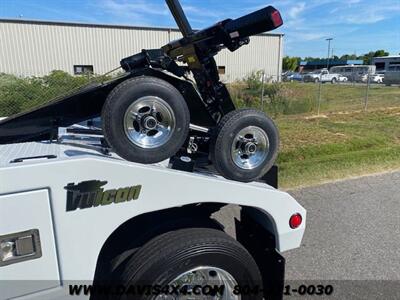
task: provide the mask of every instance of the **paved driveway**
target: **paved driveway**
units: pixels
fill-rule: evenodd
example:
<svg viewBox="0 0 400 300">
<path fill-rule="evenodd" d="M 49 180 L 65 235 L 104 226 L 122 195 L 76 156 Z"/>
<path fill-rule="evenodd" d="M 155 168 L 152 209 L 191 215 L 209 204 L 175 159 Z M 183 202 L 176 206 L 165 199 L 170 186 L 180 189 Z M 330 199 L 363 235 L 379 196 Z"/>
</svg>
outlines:
<svg viewBox="0 0 400 300">
<path fill-rule="evenodd" d="M 287 263 L 287 270 L 286 277 L 289 283 L 311 283 L 306 280 L 316 280 L 326 284 L 330 283 L 348 297 L 341 298 L 354 299 L 400 299 L 400 171 L 388 174 L 366 177 L 297 190 L 289 192 L 308 210 L 307 227 L 302 247 L 298 249 L 284 253 Z"/>
</svg>

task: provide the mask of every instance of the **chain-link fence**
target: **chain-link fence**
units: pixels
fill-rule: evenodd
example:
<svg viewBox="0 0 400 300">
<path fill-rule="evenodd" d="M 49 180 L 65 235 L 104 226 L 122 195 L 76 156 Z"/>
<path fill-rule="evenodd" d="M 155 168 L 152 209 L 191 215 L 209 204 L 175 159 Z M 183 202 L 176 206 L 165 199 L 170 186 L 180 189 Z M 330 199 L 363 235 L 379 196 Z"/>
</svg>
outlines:
<svg viewBox="0 0 400 300">
<path fill-rule="evenodd" d="M 117 75 L 117 71 L 103 75 L 97 75 L 89 74 L 77 76 L 73 76 L 63 71 L 56 70 L 43 77 L 20 77 L 8 74 L 0 73 L 0 117 L 6 117 L 32 109 L 53 100 L 60 98 L 88 85 L 97 82 L 103 82 Z"/>
<path fill-rule="evenodd" d="M 234 100 L 239 107 L 255 107 L 263 109 L 265 112 L 273 116 L 302 114 L 309 115 L 321 115 L 331 113 L 341 113 L 361 111 L 372 111 L 385 108 L 400 107 L 400 88 L 397 86 L 387 86 L 380 82 L 373 82 L 373 75 L 367 76 L 362 80 L 356 82 L 333 80 L 325 82 L 318 80 L 310 82 L 304 82 L 303 78 L 287 81 L 283 81 L 279 78 L 272 76 L 265 76 L 262 71 L 252 73 L 243 80 L 228 85 Z"/>
<path fill-rule="evenodd" d="M 283 186 L 296 186 L 361 174 L 368 172 L 378 172 L 398 167 L 400 154 L 400 86 L 387 86 L 383 84 L 358 82 L 354 83 L 342 82 L 329 83 L 299 81 L 287 82 L 273 76 L 263 76 L 263 72 L 255 72 L 238 81 L 227 84 L 236 107 L 250 107 L 263 110 L 273 118 L 279 129 L 280 135 L 280 150 L 277 162 L 280 169 L 280 181 Z M 61 71 L 55 71 L 44 77 L 19 78 L 11 75 L 0 74 L 0 117 L 4 117 L 28 110 L 85 85 L 92 81 L 101 81 L 108 77 L 91 76 L 73 76 Z"/>
<path fill-rule="evenodd" d="M 265 75 L 262 71 L 257 71 L 236 82 L 227 84 L 234 101 L 238 107 L 253 107 L 261 109 L 272 116 L 301 114 L 320 115 L 335 112 L 346 112 L 367 110 L 371 111 L 391 107 L 400 107 L 400 88 L 396 86 L 386 86 L 381 83 L 374 83 L 370 76 L 363 82 L 342 82 L 335 80 L 334 83 L 328 82 L 305 82 L 298 80 L 293 80 L 286 82 L 276 76 Z M 0 74 L 0 117 L 7 117 L 33 108 L 69 93 L 94 81 L 98 82 L 106 80 L 116 75 L 118 71 L 103 76 L 89 75 L 73 76 L 61 71 L 54 71 L 44 77 L 21 77 L 5 74 Z"/>
</svg>

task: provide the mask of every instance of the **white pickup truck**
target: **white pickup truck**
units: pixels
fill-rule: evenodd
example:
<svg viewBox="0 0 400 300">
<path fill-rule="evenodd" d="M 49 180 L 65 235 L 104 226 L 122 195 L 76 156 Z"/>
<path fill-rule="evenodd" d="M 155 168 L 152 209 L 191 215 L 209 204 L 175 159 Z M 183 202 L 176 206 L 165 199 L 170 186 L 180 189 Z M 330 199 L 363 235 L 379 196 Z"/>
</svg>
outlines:
<svg viewBox="0 0 400 300">
<path fill-rule="evenodd" d="M 71 299 L 136 299 L 166 299 L 164 294 L 178 294 L 192 295 L 184 299 L 198 299 L 194 295 L 210 293 L 212 287 L 219 287 L 211 299 L 282 299 L 285 260 L 280 253 L 300 246 L 305 228 L 306 212 L 290 195 L 262 182 L 244 183 L 229 181 L 205 169 L 185 170 L 187 159 L 151 165 L 144 165 L 125 161 L 101 146 L 101 137 L 90 137 L 70 134 L 60 137 L 56 143 L 40 142 L 0 145 L 0 299 Z M 214 214 L 230 203 L 240 208 L 240 216 L 236 219 L 232 214 L 219 221 Z M 275 185 L 277 172 L 270 173 L 267 182 Z M 227 234 L 229 227 L 234 233 Z"/>
<path fill-rule="evenodd" d="M 323 69 L 321 70 L 312 72 L 304 75 L 303 77 L 303 81 L 306 82 L 314 82 L 316 83 L 321 82 L 325 83 L 326 82 L 330 82 L 333 84 L 338 82 L 342 76 L 339 74 L 329 73 L 328 69 Z"/>
</svg>

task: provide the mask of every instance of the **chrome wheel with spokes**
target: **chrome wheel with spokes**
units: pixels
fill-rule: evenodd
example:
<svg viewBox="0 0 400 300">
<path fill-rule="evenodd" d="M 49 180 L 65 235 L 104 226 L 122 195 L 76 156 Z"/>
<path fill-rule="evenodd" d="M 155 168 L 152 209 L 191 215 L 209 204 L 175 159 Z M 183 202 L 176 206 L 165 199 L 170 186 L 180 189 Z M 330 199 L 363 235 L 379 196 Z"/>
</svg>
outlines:
<svg viewBox="0 0 400 300">
<path fill-rule="evenodd" d="M 235 288 L 238 284 L 232 275 L 226 271 L 219 268 L 207 266 L 201 266 L 183 273 L 178 276 L 167 285 L 177 287 L 184 290 L 190 295 L 190 300 L 239 300 L 241 299 L 240 295 L 235 295 Z M 155 298 L 155 300 L 184 300 L 188 299 L 188 295 L 160 295 Z"/>
<path fill-rule="evenodd" d="M 175 115 L 170 105 L 161 98 L 154 96 L 147 96 L 140 98 L 130 105 L 126 112 L 124 119 L 124 129 L 127 136 L 131 142 L 143 148 L 149 149 L 159 147 L 166 143 L 170 139 L 175 127 Z"/>
<path fill-rule="evenodd" d="M 213 139 L 210 145 L 211 159 L 217 171 L 226 178 L 238 181 L 249 182 L 259 179 L 271 169 L 277 157 L 279 145 L 279 136 L 278 131 L 273 121 L 266 115 L 262 112 L 251 109 L 239 109 L 231 112 L 223 117 L 219 124 Z"/>
<path fill-rule="evenodd" d="M 232 158 L 234 162 L 239 168 L 246 169 L 253 169 L 259 167 L 264 161 L 268 153 L 269 144 L 269 140 L 267 135 L 265 131 L 258 127 L 253 126 L 249 126 L 242 129 L 235 137 L 232 144 L 231 153 Z"/>
<path fill-rule="evenodd" d="M 148 76 L 141 76 L 126 80 L 114 88 L 108 96 L 102 112 L 103 129 L 104 135 L 108 143 L 118 155 L 129 161 L 148 164 L 160 162 L 169 158 L 176 154 L 184 143 L 188 134 L 190 122 L 190 114 L 185 100 L 179 90 L 169 83 L 161 79 Z"/>
<path fill-rule="evenodd" d="M 127 292 L 108 299 L 117 300 L 237 300 L 263 300 L 263 282 L 260 270 L 254 258 L 243 245 L 219 229 L 204 227 L 180 228 L 163 233 L 151 239 L 134 251 L 133 255 L 122 260 L 118 266 L 114 266 L 114 271 L 109 278 L 119 286 L 126 287 Z"/>
</svg>

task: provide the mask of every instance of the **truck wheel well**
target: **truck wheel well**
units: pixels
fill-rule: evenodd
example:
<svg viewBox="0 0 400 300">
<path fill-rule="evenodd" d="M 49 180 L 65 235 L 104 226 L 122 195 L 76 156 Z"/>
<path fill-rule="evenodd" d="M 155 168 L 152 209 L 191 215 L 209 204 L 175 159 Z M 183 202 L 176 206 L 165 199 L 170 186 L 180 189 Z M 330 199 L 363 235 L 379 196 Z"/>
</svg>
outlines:
<svg viewBox="0 0 400 300">
<path fill-rule="evenodd" d="M 172 230 L 195 227 L 208 228 L 217 229 L 223 231 L 223 226 L 216 221 L 210 218 L 210 215 L 221 208 L 224 204 L 218 204 L 211 203 L 207 204 L 189 205 L 177 208 L 173 208 L 144 214 L 133 218 L 120 225 L 108 238 L 103 245 L 98 257 L 95 274 L 95 281 L 100 280 L 107 280 L 110 274 L 116 270 L 139 248 L 154 237 Z"/>
<path fill-rule="evenodd" d="M 255 260 L 259 268 L 262 275 L 263 282 L 264 298 L 267 299 L 282 299 L 282 293 L 284 286 L 285 260 L 276 249 L 277 241 L 274 226 L 273 219 L 269 217 L 265 218 L 265 215 L 260 218 L 260 212 L 258 209 L 250 207 L 243 207 L 241 211 L 241 218 L 240 222 L 236 222 L 237 239 L 249 252 Z"/>
<path fill-rule="evenodd" d="M 132 218 L 121 225 L 111 234 L 104 244 L 98 257 L 94 280 L 94 284 L 112 279 L 113 271 L 117 273 L 124 267 L 124 263 L 143 245 L 151 239 L 159 235 L 173 230 L 187 228 L 209 228 L 224 231 L 224 226 L 219 222 L 211 217 L 213 213 L 218 211 L 227 204 L 221 203 L 202 203 L 148 213 Z M 261 225 L 253 215 L 262 213 L 257 209 L 251 207 L 241 206 L 240 221 L 234 218 L 234 223 L 236 238 L 249 252 L 255 260 L 261 271 L 265 288 L 265 296 L 269 296 L 279 294 L 283 288 L 283 281 L 285 260 L 276 250 L 276 237 L 274 231 L 274 224 L 270 217 L 265 218 L 265 213 Z"/>
</svg>

